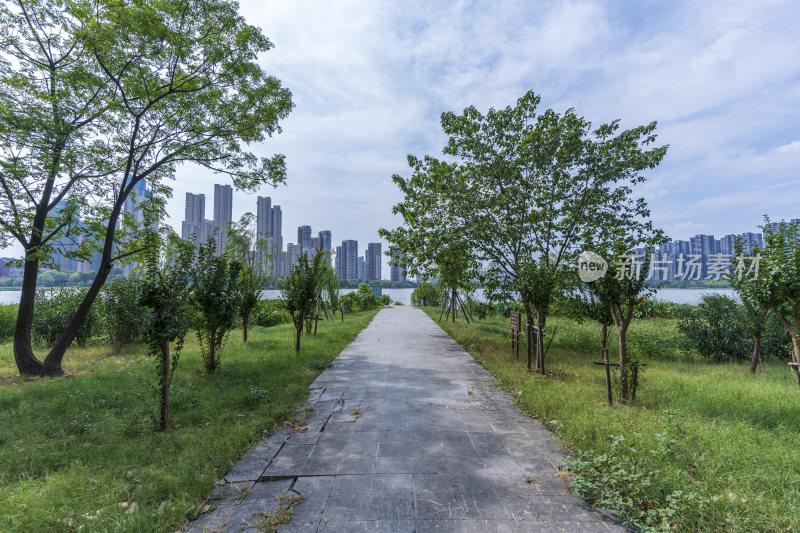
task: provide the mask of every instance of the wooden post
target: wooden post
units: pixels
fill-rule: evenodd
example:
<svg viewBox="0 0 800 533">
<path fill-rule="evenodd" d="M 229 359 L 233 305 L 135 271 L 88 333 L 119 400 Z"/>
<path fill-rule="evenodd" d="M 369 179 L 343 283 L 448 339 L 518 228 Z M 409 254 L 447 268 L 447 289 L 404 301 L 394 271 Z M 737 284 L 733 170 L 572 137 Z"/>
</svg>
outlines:
<svg viewBox="0 0 800 533">
<path fill-rule="evenodd" d="M 606 382 L 607 392 L 607 399 L 609 406 L 613 405 L 613 398 L 612 393 L 610 372 L 609 361 L 609 356 L 607 346 L 607 325 L 603 324 L 602 354 L 603 360 L 606 364 L 605 365 Z"/>
</svg>

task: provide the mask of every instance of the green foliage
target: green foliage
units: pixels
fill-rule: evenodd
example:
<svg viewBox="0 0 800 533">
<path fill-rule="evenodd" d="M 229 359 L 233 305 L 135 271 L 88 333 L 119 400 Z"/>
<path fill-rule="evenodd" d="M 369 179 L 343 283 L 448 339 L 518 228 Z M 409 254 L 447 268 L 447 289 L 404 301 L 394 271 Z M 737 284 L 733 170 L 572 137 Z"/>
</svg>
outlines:
<svg viewBox="0 0 800 533">
<path fill-rule="evenodd" d="M 342 297 L 342 303 L 347 313 L 370 310 L 375 308 L 381 304 L 369 286 L 365 283 L 361 283 L 356 291 L 349 292 Z"/>
<path fill-rule="evenodd" d="M 258 234 L 254 215 L 250 213 L 245 213 L 238 222 L 231 224 L 227 229 L 227 240 L 225 253 L 241 265 L 237 286 L 238 292 L 238 311 L 243 330 L 243 340 L 247 342 L 247 334 L 252 315 L 257 306 L 265 286 L 273 259 L 273 253 L 270 242 Z"/>
<path fill-rule="evenodd" d="M 686 347 L 695 349 L 700 356 L 719 362 L 743 361 L 751 359 L 753 348 L 752 330 L 754 318 L 741 303 L 725 295 L 705 294 L 697 306 L 693 306 L 679 323 L 679 329 L 685 337 Z M 791 341 L 787 330 L 781 326 L 774 316 L 767 315 L 764 319 L 764 323 L 760 328 L 762 355 L 784 357 L 790 353 L 789 348 Z"/>
<path fill-rule="evenodd" d="M 62 287 L 53 289 L 37 291 L 32 326 L 32 339 L 35 344 L 48 347 L 54 345 L 63 333 L 73 316 L 78 306 L 83 300 L 88 289 L 82 288 Z M 96 306 L 93 305 L 84 322 L 79 328 L 75 337 L 75 342 L 80 346 L 85 346 L 91 338 L 99 336 L 102 331 L 102 322 Z"/>
<path fill-rule="evenodd" d="M 296 331 L 295 351 L 299 353 L 300 349 L 300 339 L 303 328 L 308 320 L 313 316 L 317 307 L 321 302 L 322 289 L 330 268 L 330 260 L 327 250 L 319 249 L 310 260 L 307 254 L 301 254 L 298 258 L 297 263 L 286 278 L 282 292 L 282 297 L 286 311 L 291 315 Z"/>
<path fill-rule="evenodd" d="M 148 236 L 146 275 L 141 284 L 139 304 L 148 311 L 145 317 L 146 330 L 145 337 L 148 349 L 147 356 L 155 357 L 160 401 L 160 427 L 163 431 L 169 427 L 169 402 L 172 377 L 176 369 L 185 338 L 191 322 L 191 306 L 189 296 L 190 267 L 195 253 L 195 247 L 166 228 L 167 237 L 164 242 L 160 242 L 155 231 L 150 230 Z M 170 343 L 175 344 L 170 354 Z"/>
<path fill-rule="evenodd" d="M 325 295 L 330 308 L 334 314 L 340 309 L 341 290 L 340 292 L 341 285 L 341 281 L 334 268 L 329 268 L 326 274 L 323 282 Z"/>
<path fill-rule="evenodd" d="M 439 285 L 434 285 L 427 281 L 423 281 L 412 291 L 411 300 L 411 304 L 417 306 L 422 304 L 422 299 L 426 297 L 426 305 L 435 307 L 441 306 L 443 301 L 444 295 L 443 289 Z"/>
<path fill-rule="evenodd" d="M 145 180 L 158 197 L 171 193 L 167 183 L 181 164 L 193 163 L 230 177 L 237 189 L 252 191 L 261 185 L 285 182 L 285 156 L 261 157 L 247 149 L 280 131 L 279 121 L 287 117 L 293 106 L 291 92 L 260 66 L 259 57 L 274 46 L 259 29 L 246 23 L 233 0 L 134 2 L 101 1 L 93 3 L 44 0 L 26 3 L 24 10 L 6 3 L 0 4 L 0 116 L 0 165 L 3 169 L 4 187 L 0 188 L 0 217 L 5 231 L 0 232 L 0 248 L 15 240 L 25 250 L 28 283 L 35 285 L 40 265 L 54 264 L 58 242 L 67 235 L 79 244 L 63 256 L 83 259 L 102 251 L 96 286 L 102 285 L 111 265 L 136 258 L 145 231 L 122 209 L 134 189 Z M 68 330 L 42 366 L 27 346 L 18 346 L 20 370 L 29 373 L 39 368 L 57 375 L 69 340 L 75 331 Z M 34 296 L 25 294 L 23 324 L 31 320 Z M 93 303 L 97 290 L 88 292 L 84 309 Z"/>
<path fill-rule="evenodd" d="M 137 277 L 133 276 L 128 278 L 116 278 L 104 286 L 100 304 L 102 309 L 105 334 L 109 342 L 118 346 L 134 342 L 141 339 L 147 326 L 147 312 L 139 300 L 141 294 L 144 288 L 144 281 Z"/>
<path fill-rule="evenodd" d="M 380 305 L 386 306 L 391 304 L 392 301 L 390 296 L 387 294 L 382 294 L 380 298 Z"/>
<path fill-rule="evenodd" d="M 292 322 L 292 316 L 284 309 L 283 302 L 278 299 L 273 300 L 260 300 L 254 311 L 254 324 L 263 327 L 271 327 Z"/>
<path fill-rule="evenodd" d="M 719 362 L 740 361 L 749 357 L 751 350 L 750 340 L 745 328 L 747 318 L 743 309 L 737 302 L 728 296 L 715 294 L 705 294 L 697 307 L 679 323 L 679 330 L 686 336 L 688 347 L 694 347 L 701 356 Z"/>
<path fill-rule="evenodd" d="M 207 372 L 214 372 L 219 365 L 221 352 L 228 333 L 235 327 L 239 308 L 239 294 L 238 279 L 241 268 L 240 263 L 231 260 L 225 255 L 216 255 L 216 245 L 212 238 L 206 244 L 199 246 L 196 261 L 191 273 L 193 284 L 191 295 L 191 303 L 195 311 L 194 329 L 200 342 Z"/>
<path fill-rule="evenodd" d="M 650 464 L 653 459 L 657 460 L 669 455 L 677 442 L 669 431 L 671 427 L 666 425 L 665 432 L 657 435 L 660 444 L 648 453 L 624 444 L 625 437 L 611 435 L 611 450 L 605 453 L 585 451 L 566 461 L 565 468 L 572 476 L 572 489 L 593 505 L 617 510 L 621 520 L 645 533 L 670 532 L 678 528 L 690 530 L 689 523 L 696 523 L 708 501 L 697 493 L 680 490 L 670 490 L 670 485 L 664 482 L 659 471 Z"/>
<path fill-rule="evenodd" d="M 4 342 L 12 337 L 15 329 L 18 311 L 18 304 L 12 304 L 10 305 L 0 305 L 0 342 Z"/>
</svg>

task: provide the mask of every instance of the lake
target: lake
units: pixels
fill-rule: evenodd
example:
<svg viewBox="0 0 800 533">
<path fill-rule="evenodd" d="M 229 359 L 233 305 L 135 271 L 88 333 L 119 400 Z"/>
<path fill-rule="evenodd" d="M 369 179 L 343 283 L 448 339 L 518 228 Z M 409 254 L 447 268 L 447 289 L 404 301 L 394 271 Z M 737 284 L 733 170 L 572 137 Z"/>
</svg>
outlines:
<svg viewBox="0 0 800 533">
<path fill-rule="evenodd" d="M 696 304 L 699 302 L 703 294 L 723 294 L 735 298 L 735 291 L 732 289 L 719 289 L 715 288 L 701 289 L 672 289 L 666 288 L 658 291 L 656 298 L 663 301 L 679 303 Z M 384 288 L 382 293 L 387 294 L 391 297 L 393 302 L 398 301 L 405 305 L 410 305 L 413 289 Z M 20 295 L 20 291 L 0 291 L 0 305 L 18 303 Z M 265 290 L 262 294 L 262 298 L 269 299 L 280 298 L 280 290 Z M 476 295 L 477 299 L 482 299 L 484 293 L 479 289 Z M 345 294 L 357 289 L 342 289 L 340 293 Z"/>
</svg>

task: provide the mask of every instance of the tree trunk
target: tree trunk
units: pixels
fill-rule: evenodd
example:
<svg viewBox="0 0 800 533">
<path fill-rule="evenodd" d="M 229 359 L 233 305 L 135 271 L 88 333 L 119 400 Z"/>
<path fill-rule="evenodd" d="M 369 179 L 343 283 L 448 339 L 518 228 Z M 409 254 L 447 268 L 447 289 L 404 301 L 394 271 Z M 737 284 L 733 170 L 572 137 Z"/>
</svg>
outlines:
<svg viewBox="0 0 800 533">
<path fill-rule="evenodd" d="M 532 353 L 531 330 L 531 326 L 534 322 L 534 315 L 530 304 L 523 302 L 526 316 L 526 344 L 527 366 L 527 371 L 532 373 Z M 537 361 L 538 363 L 538 356 Z"/>
<path fill-rule="evenodd" d="M 169 350 L 169 340 L 162 340 L 161 354 L 162 360 L 162 372 L 161 411 L 160 426 L 162 430 L 166 430 L 169 426 L 169 400 L 170 386 L 171 364 Z"/>
<path fill-rule="evenodd" d="M 98 271 L 93 282 L 63 333 L 47 355 L 43 365 L 42 374 L 48 376 L 63 375 L 62 362 L 64 355 L 82 326 L 95 300 L 106 280 L 113 266 L 110 261 L 110 255 L 104 254 Z"/>
<path fill-rule="evenodd" d="M 542 375 L 546 375 L 544 359 L 545 358 L 544 351 L 544 342 L 543 337 L 546 319 L 545 310 L 544 308 L 536 308 L 536 316 L 537 320 L 536 331 L 536 368 Z"/>
<path fill-rule="evenodd" d="M 300 322 L 300 326 L 296 328 L 296 338 L 295 347 L 296 353 L 299 353 L 300 349 L 301 336 L 302 332 L 302 326 L 303 328 L 302 322 Z"/>
<path fill-rule="evenodd" d="M 763 329 L 763 323 L 768 310 L 769 309 L 762 309 L 759 314 L 756 324 L 756 332 L 754 335 L 754 344 L 753 355 L 751 360 L 750 373 L 755 374 L 760 357 L 761 341 Z"/>
<path fill-rule="evenodd" d="M 22 289 L 14 335 L 13 351 L 16 364 L 20 373 L 24 375 L 42 375 L 43 363 L 38 360 L 32 350 L 31 337 L 31 330 L 34 311 L 37 278 L 38 274 L 39 262 L 32 253 L 26 253 Z"/>
<path fill-rule="evenodd" d="M 612 392 L 610 370 L 608 349 L 607 346 L 608 324 L 603 323 L 602 326 L 602 344 L 601 351 L 605 369 L 606 384 L 607 392 L 607 400 L 609 405 L 613 405 L 613 396 Z"/>
<path fill-rule="evenodd" d="M 800 339 L 799 339 L 796 331 L 790 331 L 793 345 L 793 362 L 800 364 Z M 796 365 L 792 367 L 796 375 L 798 386 L 800 389 L 800 367 L 796 366 Z"/>
<path fill-rule="evenodd" d="M 245 343 L 247 342 L 248 334 L 248 315 L 250 314 L 245 314 L 243 317 L 242 321 L 243 327 L 243 342 Z"/>
<path fill-rule="evenodd" d="M 207 372 L 213 372 L 216 368 L 216 342 L 217 340 L 216 331 L 214 328 L 209 336 L 209 356 L 207 368 Z"/>
<path fill-rule="evenodd" d="M 627 362 L 626 340 L 627 330 L 627 325 L 623 323 L 617 327 L 618 331 L 619 347 L 620 371 L 620 397 L 623 401 L 627 401 L 629 398 L 629 380 Z"/>
</svg>

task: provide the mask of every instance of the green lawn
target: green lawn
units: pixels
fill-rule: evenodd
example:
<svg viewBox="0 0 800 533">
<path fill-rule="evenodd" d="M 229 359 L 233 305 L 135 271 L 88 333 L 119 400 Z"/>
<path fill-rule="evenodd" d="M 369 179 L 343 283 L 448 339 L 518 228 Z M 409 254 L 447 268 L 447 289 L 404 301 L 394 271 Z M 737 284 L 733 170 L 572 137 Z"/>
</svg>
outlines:
<svg viewBox="0 0 800 533">
<path fill-rule="evenodd" d="M 107 347 L 72 348 L 65 357 L 65 369 L 72 375 L 55 379 L 24 379 L 16 376 L 10 342 L 0 346 L 0 530 L 9 531 L 173 531 L 195 512 L 215 483 L 254 442 L 292 416 L 306 398 L 306 388 L 373 317 L 376 310 L 347 316 L 344 322 L 321 322 L 317 336 L 304 336 L 300 355 L 294 353 L 292 325 L 252 329 L 247 345 L 241 342 L 241 332 L 233 331 L 222 355 L 222 367 L 212 375 L 205 375 L 197 342 L 188 338 L 175 376 L 171 402 L 172 429 L 166 432 L 154 431 L 157 402 L 154 391 L 154 362 L 146 359 L 142 346 L 125 347 L 117 354 Z"/>
<path fill-rule="evenodd" d="M 548 319 L 547 335 L 556 332 L 546 359 L 554 378 L 526 374 L 522 352 L 518 361 L 511 357 L 507 318 L 495 318 L 471 324 L 440 324 L 497 378 L 500 385 L 514 396 L 524 411 L 541 419 L 572 451 L 595 450 L 604 453 L 610 450 L 610 435 L 622 435 L 626 443 L 646 452 L 658 447 L 658 435 L 668 423 L 664 410 L 672 410 L 677 418 L 677 428 L 672 434 L 678 440 L 670 457 L 650 460 L 652 468 L 660 470 L 658 477 L 671 490 L 683 489 L 698 492 L 710 501 L 705 510 L 680 526 L 683 531 L 800 531 L 800 396 L 795 379 L 785 363 L 774 362 L 762 365 L 754 377 L 744 364 L 716 365 L 681 357 L 674 320 L 635 320 L 630 343 L 648 365 L 643 372 L 635 406 L 607 406 L 603 369 L 590 363 L 599 358 L 600 327 L 593 324 L 578 324 L 563 318 Z M 436 320 L 439 310 L 430 308 L 426 311 Z"/>
</svg>

